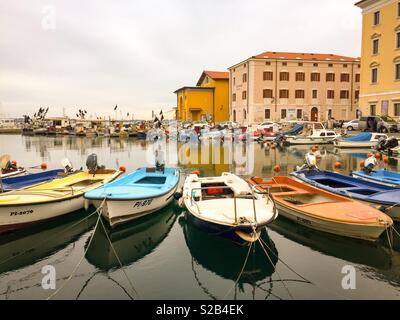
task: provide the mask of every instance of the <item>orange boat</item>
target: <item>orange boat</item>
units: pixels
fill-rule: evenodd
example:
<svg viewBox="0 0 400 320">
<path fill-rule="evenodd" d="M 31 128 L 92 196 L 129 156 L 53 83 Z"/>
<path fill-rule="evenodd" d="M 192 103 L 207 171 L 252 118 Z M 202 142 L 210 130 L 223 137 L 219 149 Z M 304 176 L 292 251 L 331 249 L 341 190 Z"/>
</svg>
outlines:
<svg viewBox="0 0 400 320">
<path fill-rule="evenodd" d="M 342 236 L 373 241 L 377 240 L 383 232 L 393 224 L 392 219 L 388 216 L 380 211 L 369 206 L 351 199 L 334 194 L 297 181 L 287 177 L 275 177 L 268 181 L 258 177 L 254 177 L 247 180 L 249 184 L 253 186 L 255 190 L 264 192 L 268 191 L 272 197 L 276 205 L 280 215 L 310 228 Z"/>
</svg>

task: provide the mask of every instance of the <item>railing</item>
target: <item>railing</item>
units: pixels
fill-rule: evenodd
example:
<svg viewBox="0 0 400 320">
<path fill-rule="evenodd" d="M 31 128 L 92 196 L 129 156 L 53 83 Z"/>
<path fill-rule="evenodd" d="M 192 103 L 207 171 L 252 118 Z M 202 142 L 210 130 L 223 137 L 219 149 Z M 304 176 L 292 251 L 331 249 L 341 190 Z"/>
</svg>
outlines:
<svg viewBox="0 0 400 320">
<path fill-rule="evenodd" d="M 193 201 L 196 206 L 198 213 L 201 214 L 200 209 L 195 199 L 194 198 L 194 192 L 192 191 L 201 190 L 199 191 L 205 190 L 216 189 L 214 188 L 223 189 L 229 189 L 233 191 L 234 210 L 235 218 L 235 224 L 239 223 L 238 222 L 237 213 L 237 198 L 243 198 L 243 197 L 236 195 L 232 188 L 228 186 L 213 186 L 211 187 L 203 187 L 195 188 L 191 189 L 191 196 L 190 200 L 193 207 Z M 268 192 L 262 192 L 258 190 L 254 189 L 260 185 L 254 185 L 250 187 L 251 194 L 247 195 L 252 197 L 253 204 L 254 222 L 257 222 L 256 204 L 255 202 L 256 198 L 256 194 L 268 194 L 268 197 L 267 204 L 269 200 L 269 189 Z M 201 197 L 201 194 L 198 196 Z"/>
</svg>

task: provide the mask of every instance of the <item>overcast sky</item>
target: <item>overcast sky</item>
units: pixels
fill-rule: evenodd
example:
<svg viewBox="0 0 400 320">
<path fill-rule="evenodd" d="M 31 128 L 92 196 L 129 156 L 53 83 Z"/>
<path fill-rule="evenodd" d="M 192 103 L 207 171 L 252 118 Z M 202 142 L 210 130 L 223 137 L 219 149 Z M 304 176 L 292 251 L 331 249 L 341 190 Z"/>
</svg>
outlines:
<svg viewBox="0 0 400 320">
<path fill-rule="evenodd" d="M 152 109 L 157 111 L 170 109 L 176 104 L 175 89 L 185 85 L 194 85 L 203 70 L 225 70 L 230 66 L 247 58 L 265 51 L 285 51 L 331 53 L 360 57 L 361 27 L 361 13 L 352 0 L 281 0 L 277 1 L 263 0 L 148 0 L 144 1 L 128 0 L 58 0 L 2 0 L 0 6 L 0 114 L 14 116 L 33 113 L 40 106 L 50 107 L 50 115 L 61 115 L 64 107 L 67 115 L 74 115 L 78 108 L 84 108 L 93 115 L 115 115 L 112 108 L 117 104 L 125 116 L 128 111 L 139 118 L 150 118 Z"/>
</svg>

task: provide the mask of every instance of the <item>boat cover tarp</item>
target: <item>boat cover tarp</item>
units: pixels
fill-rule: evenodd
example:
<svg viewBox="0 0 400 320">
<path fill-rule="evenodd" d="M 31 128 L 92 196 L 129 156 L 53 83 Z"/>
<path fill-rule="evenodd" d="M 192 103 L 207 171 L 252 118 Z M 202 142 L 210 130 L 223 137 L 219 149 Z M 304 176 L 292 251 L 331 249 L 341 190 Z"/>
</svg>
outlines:
<svg viewBox="0 0 400 320">
<path fill-rule="evenodd" d="M 355 142 L 359 142 L 370 141 L 372 136 L 372 133 L 361 133 L 361 134 L 347 138 L 344 139 L 344 141 Z"/>
<path fill-rule="evenodd" d="M 304 125 L 302 124 L 297 124 L 297 125 L 293 127 L 293 128 L 283 134 L 285 135 L 289 135 L 294 136 L 292 135 L 297 135 L 304 129 Z"/>
</svg>

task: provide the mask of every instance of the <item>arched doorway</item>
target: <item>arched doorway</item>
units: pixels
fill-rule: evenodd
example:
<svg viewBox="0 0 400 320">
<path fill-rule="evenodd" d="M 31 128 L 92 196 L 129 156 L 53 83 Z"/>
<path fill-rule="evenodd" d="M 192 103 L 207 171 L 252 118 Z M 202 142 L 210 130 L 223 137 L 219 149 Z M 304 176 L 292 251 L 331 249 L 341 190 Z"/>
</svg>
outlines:
<svg viewBox="0 0 400 320">
<path fill-rule="evenodd" d="M 311 110 L 311 121 L 318 121 L 318 108 L 314 107 Z"/>
</svg>

